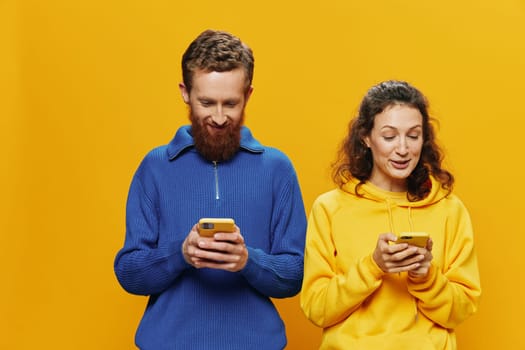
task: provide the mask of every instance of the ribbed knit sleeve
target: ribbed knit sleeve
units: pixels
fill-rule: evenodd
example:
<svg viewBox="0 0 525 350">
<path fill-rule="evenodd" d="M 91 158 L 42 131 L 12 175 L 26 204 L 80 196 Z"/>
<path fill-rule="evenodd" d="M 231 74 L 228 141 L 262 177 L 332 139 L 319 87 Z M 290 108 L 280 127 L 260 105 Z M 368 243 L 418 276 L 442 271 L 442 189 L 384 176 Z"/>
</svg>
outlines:
<svg viewBox="0 0 525 350">
<path fill-rule="evenodd" d="M 181 248 L 183 240 L 179 239 L 165 244 L 158 244 L 159 220 L 155 202 L 158 195 L 149 174 L 146 160 L 140 166 L 133 179 L 128 196 L 126 212 L 126 234 L 125 245 L 118 253 L 115 260 L 114 267 L 117 278 L 124 289 L 132 294 L 147 295 L 159 293 L 168 287 L 181 272 L 190 266 L 184 260 Z"/>
<path fill-rule="evenodd" d="M 266 253 L 260 249 L 249 248 L 249 260 L 242 273 L 251 285 L 264 295 L 276 298 L 290 297 L 298 293 L 301 287 L 303 275 L 303 256 L 306 226 L 306 216 L 301 194 L 296 175 L 292 167 L 288 166 L 283 177 L 276 177 L 285 181 L 276 192 L 278 196 L 274 219 L 272 223 L 273 232 L 271 249 L 270 253 Z"/>
</svg>

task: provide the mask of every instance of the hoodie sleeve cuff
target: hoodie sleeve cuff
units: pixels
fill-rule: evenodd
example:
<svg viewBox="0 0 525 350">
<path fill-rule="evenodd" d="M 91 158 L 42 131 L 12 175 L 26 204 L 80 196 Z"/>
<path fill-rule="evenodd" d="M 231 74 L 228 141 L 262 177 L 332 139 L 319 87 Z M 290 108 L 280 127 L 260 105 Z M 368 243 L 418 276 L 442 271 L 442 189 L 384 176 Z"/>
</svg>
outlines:
<svg viewBox="0 0 525 350">
<path fill-rule="evenodd" d="M 422 277 L 411 277 L 408 273 L 408 279 L 407 277 L 408 285 L 410 286 L 415 290 L 424 289 L 430 286 L 436 278 L 436 274 L 437 272 L 436 268 L 433 263 L 431 265 L 428 272 L 426 276 Z"/>
<path fill-rule="evenodd" d="M 368 268 L 370 272 L 374 277 L 378 279 L 382 279 L 385 274 L 385 273 L 377 264 L 373 258 L 372 255 L 369 255 L 365 257 L 363 261 L 364 265 Z"/>
</svg>

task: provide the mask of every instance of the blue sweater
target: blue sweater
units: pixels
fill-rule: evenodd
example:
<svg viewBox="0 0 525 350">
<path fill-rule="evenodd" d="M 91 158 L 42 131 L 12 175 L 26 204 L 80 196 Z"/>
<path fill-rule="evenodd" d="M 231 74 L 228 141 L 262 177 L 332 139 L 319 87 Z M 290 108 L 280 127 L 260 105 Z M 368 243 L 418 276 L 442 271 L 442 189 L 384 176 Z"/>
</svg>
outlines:
<svg viewBox="0 0 525 350">
<path fill-rule="evenodd" d="M 291 297 L 299 292 L 303 276 L 303 257 L 306 226 L 306 215 L 296 174 L 290 160 L 279 150 L 261 145 L 244 126 L 242 130 L 240 151 L 230 160 L 216 164 L 205 159 L 195 151 L 190 126 L 180 127 L 170 144 L 153 149 L 143 160 L 133 178 L 128 195 L 126 219 L 126 236 L 123 248 L 117 254 L 114 266 L 116 275 L 123 288 L 132 294 L 149 295 L 148 304 L 136 334 L 136 343 L 141 349 L 150 350 L 175 349 L 217 349 L 262 350 L 283 349 L 287 343 L 284 324 L 270 298 Z M 184 260 L 181 247 L 186 236 L 201 217 L 232 217 L 240 228 L 249 252 L 248 262 L 244 269 L 235 273 L 213 269 L 195 269 Z"/>
</svg>

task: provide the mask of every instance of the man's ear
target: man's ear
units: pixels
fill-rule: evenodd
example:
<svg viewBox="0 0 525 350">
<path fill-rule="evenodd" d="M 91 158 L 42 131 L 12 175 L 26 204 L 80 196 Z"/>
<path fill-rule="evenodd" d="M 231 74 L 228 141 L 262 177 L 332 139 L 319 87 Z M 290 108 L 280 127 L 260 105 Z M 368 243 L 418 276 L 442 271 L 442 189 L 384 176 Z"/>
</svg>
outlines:
<svg viewBox="0 0 525 350">
<path fill-rule="evenodd" d="M 252 93 L 254 88 L 252 87 L 254 86 L 250 86 L 247 91 L 245 95 L 245 102 L 249 102 L 248 101 Z"/>
<path fill-rule="evenodd" d="M 179 83 L 179 87 L 184 103 L 189 104 L 190 100 L 189 97 L 189 93 L 184 83 Z"/>
</svg>

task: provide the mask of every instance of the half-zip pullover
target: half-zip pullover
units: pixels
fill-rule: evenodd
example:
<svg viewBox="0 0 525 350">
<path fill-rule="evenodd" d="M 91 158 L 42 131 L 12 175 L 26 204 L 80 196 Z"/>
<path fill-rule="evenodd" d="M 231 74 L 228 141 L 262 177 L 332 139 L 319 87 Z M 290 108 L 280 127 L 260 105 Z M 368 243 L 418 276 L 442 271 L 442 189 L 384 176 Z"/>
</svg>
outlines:
<svg viewBox="0 0 525 350">
<path fill-rule="evenodd" d="M 283 349 L 287 344 L 284 324 L 270 298 L 281 298 L 293 296 L 299 292 L 303 275 L 303 258 L 306 227 L 306 216 L 296 173 L 288 157 L 277 149 L 261 145 L 244 126 L 241 131 L 240 150 L 229 160 L 219 163 L 207 161 L 195 150 L 190 125 L 179 129 L 171 142 L 148 153 L 134 175 L 129 191 L 126 213 L 126 239 L 115 260 L 115 272 L 120 283 L 130 293 L 150 296 L 147 307 L 136 334 L 136 344 L 143 350 L 177 349 Z M 201 217 L 232 217 L 239 227 L 249 253 L 248 261 L 244 269 L 235 273 L 213 269 L 195 269 L 184 260 L 181 245 L 192 228 Z"/>
</svg>

